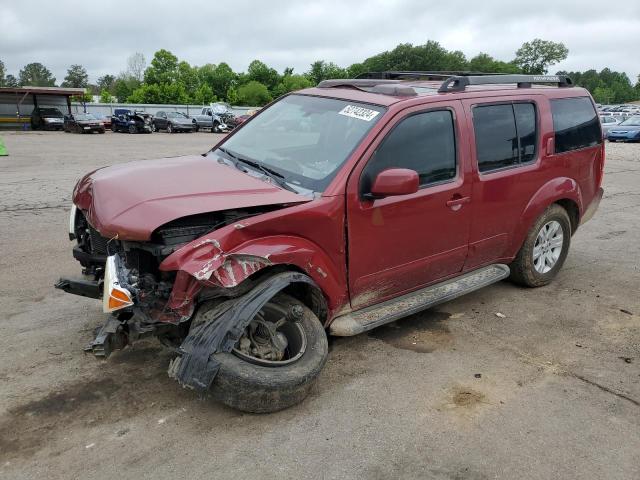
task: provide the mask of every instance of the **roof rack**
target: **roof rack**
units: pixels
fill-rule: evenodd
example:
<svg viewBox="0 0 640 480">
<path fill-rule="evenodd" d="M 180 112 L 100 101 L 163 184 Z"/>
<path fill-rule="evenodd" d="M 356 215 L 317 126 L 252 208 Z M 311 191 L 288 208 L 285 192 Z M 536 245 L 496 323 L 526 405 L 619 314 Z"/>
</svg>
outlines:
<svg viewBox="0 0 640 480">
<path fill-rule="evenodd" d="M 478 72 L 468 71 L 383 71 L 381 72 L 365 72 L 356 76 L 356 79 L 375 79 L 398 80 L 437 80 L 446 79 L 453 76 L 468 76 L 472 75 L 476 76 L 487 75 L 498 75 L 498 74 Z"/>
<path fill-rule="evenodd" d="M 444 80 L 438 89 L 438 93 L 459 92 L 464 91 L 467 86 L 476 85 L 509 84 L 516 84 L 518 88 L 529 88 L 534 84 L 554 84 L 560 87 L 569 87 L 574 86 L 571 78 L 565 75 L 539 75 L 505 74 L 458 71 L 384 71 L 380 72 L 366 72 L 359 75 L 354 79 L 337 79 L 320 81 L 318 88 L 353 88 L 370 92 L 398 96 L 414 96 L 418 94 L 413 87 L 402 82 L 412 80 L 433 80 L 440 81 Z"/>
<path fill-rule="evenodd" d="M 532 84 L 555 84 L 559 87 L 569 87 L 574 86 L 571 78 L 565 75 L 537 75 L 507 74 L 492 74 L 490 75 L 452 76 L 444 81 L 438 90 L 440 93 L 464 91 L 467 86 L 472 85 L 506 84 L 513 83 L 517 84 L 517 88 L 530 88 Z"/>
</svg>

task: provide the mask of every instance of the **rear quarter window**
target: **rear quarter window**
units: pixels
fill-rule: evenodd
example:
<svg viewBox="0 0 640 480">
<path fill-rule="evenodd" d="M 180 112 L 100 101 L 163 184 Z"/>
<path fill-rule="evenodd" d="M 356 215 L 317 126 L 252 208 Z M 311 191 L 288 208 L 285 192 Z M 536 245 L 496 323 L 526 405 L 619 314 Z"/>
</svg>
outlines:
<svg viewBox="0 0 640 480">
<path fill-rule="evenodd" d="M 569 98 L 555 99 L 551 100 L 551 105 L 555 135 L 555 153 L 561 153 L 597 145 L 601 143 L 602 139 L 602 134 L 599 120 L 595 109 L 589 97 L 579 97 L 577 98 Z"/>
</svg>

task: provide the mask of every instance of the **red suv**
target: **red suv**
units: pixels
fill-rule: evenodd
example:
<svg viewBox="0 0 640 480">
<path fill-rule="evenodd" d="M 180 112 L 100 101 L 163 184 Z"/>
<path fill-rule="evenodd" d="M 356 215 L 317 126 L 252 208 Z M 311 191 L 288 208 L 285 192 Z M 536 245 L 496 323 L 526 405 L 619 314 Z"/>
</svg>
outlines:
<svg viewBox="0 0 640 480">
<path fill-rule="evenodd" d="M 103 311 L 112 314 L 87 349 L 100 357 L 150 334 L 177 352 L 168 372 L 184 386 L 207 393 L 235 408 L 255 412 L 275 411 L 304 399 L 328 358 L 327 335 L 354 335 L 506 278 L 531 288 L 548 284 L 563 266 L 574 231 L 594 214 L 601 199 L 604 156 L 602 134 L 594 103 L 587 90 L 573 87 L 565 76 L 489 75 L 457 75 L 423 72 L 383 72 L 352 80 L 334 80 L 282 97 L 258 113 L 204 155 L 135 162 L 99 169 L 83 177 L 74 188 L 69 234 L 77 242 L 72 254 L 83 266 L 84 279 L 61 279 L 56 287 L 75 294 L 103 299 Z"/>
</svg>

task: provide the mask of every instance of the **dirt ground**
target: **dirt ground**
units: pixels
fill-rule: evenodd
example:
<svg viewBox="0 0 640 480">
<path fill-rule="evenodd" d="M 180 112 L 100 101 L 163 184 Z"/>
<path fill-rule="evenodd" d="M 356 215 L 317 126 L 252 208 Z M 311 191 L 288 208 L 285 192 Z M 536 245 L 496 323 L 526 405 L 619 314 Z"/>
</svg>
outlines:
<svg viewBox="0 0 640 480">
<path fill-rule="evenodd" d="M 296 407 L 271 415 L 245 415 L 185 391 L 166 375 L 170 354 L 153 340 L 116 353 L 105 363 L 83 353 L 82 349 L 104 317 L 99 301 L 72 296 L 52 288 L 59 275 L 77 275 L 80 266 L 72 259 L 67 230 L 71 190 L 78 177 L 103 164 L 203 152 L 215 141 L 211 134 L 95 135 L 18 132 L 1 134 L 11 155 L 0 159 L 0 477 L 4 479 L 200 478 L 359 479 L 640 479 L 640 144 L 608 144 L 604 200 L 595 218 L 576 233 L 566 264 L 553 285 L 532 291 L 503 282 L 362 336 L 330 340 L 330 358 L 311 397 Z"/>
</svg>

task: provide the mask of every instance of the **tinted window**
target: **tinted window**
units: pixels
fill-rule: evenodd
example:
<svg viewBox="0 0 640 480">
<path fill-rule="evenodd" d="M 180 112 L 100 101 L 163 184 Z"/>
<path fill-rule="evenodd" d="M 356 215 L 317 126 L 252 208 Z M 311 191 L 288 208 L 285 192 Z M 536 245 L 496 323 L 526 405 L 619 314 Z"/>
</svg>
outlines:
<svg viewBox="0 0 640 480">
<path fill-rule="evenodd" d="M 560 153 L 596 145 L 601 143 L 602 135 L 599 121 L 595 110 L 591 101 L 588 97 L 582 97 L 578 98 L 568 98 L 551 100 L 552 111 L 555 134 L 555 152 Z"/>
<path fill-rule="evenodd" d="M 474 107 L 473 116 L 478 167 L 480 172 L 486 172 L 532 161 L 536 158 L 536 142 L 537 138 L 535 106 L 531 103 L 517 103 L 513 104 L 490 105 Z"/>
<path fill-rule="evenodd" d="M 363 177 L 363 188 L 365 192 L 369 191 L 373 180 L 379 172 L 391 168 L 406 168 L 418 172 L 421 185 L 447 180 L 456 177 L 456 161 L 455 138 L 452 113 L 447 110 L 427 112 L 410 116 L 396 125 L 383 141 L 366 167 Z"/>
<path fill-rule="evenodd" d="M 473 111 L 473 116 L 476 144 L 478 167 L 481 172 L 507 167 L 518 163 L 518 142 L 513 108 L 510 104 L 475 107 Z"/>
<path fill-rule="evenodd" d="M 513 106 L 516 123 L 516 127 L 519 140 L 520 163 L 524 163 L 534 161 L 536 154 L 536 142 L 537 138 L 536 131 L 536 117 L 535 108 L 532 103 L 515 103 Z"/>
</svg>

